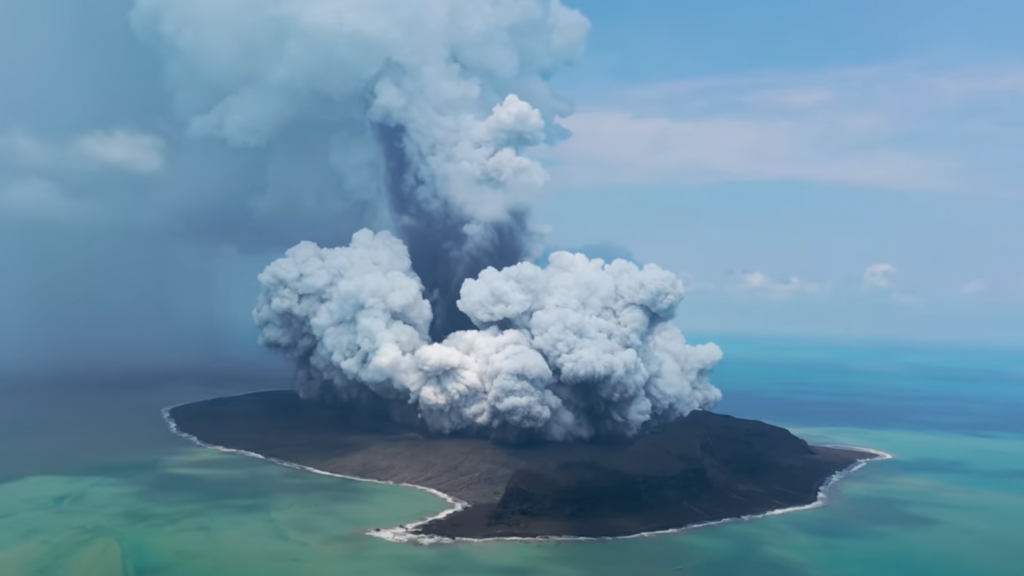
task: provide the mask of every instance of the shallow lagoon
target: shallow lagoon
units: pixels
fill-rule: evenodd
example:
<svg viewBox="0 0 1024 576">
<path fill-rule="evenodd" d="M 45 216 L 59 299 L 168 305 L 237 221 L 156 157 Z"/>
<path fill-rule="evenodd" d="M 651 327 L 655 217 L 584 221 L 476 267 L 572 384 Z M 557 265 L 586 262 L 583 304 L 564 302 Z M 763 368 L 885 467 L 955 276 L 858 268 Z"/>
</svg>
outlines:
<svg viewBox="0 0 1024 576">
<path fill-rule="evenodd" d="M 1009 416 L 1024 414 L 1024 359 L 1010 351 L 963 356 L 962 364 L 950 366 L 950 355 L 938 348 L 877 355 L 870 347 L 806 345 L 796 342 L 770 350 L 738 341 L 716 380 L 728 396 L 720 410 L 791 426 L 810 441 L 869 446 L 893 453 L 897 459 L 873 463 L 832 488 L 827 507 L 655 537 L 601 542 L 497 542 L 425 546 L 390 543 L 364 534 L 371 528 L 397 525 L 440 512 L 447 504 L 426 492 L 314 475 L 255 459 L 199 448 L 167 433 L 158 408 L 187 400 L 273 386 L 278 380 L 164 375 L 147 381 L 99 379 L 93 382 L 5 382 L 0 411 L 0 574 L 5 576 L 80 575 L 142 575 L 499 574 L 550 574 L 837 575 L 1019 575 L 1024 559 L 1024 424 Z"/>
</svg>

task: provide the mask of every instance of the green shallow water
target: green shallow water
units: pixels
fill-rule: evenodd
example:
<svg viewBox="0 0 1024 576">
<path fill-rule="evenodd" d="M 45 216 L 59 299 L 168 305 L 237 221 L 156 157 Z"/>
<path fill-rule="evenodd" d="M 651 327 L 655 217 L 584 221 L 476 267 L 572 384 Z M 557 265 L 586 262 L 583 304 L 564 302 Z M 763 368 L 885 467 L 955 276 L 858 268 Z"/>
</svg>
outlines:
<svg viewBox="0 0 1024 576">
<path fill-rule="evenodd" d="M 876 447 L 897 454 L 897 459 L 871 464 L 833 487 L 827 507 L 661 536 L 603 542 L 524 543 L 520 542 L 465 543 L 425 546 L 392 543 L 364 535 L 368 528 L 394 526 L 434 514 L 447 507 L 443 501 L 423 491 L 319 476 L 252 458 L 183 445 L 177 453 L 109 475 L 24 477 L 0 484 L 0 575 L 174 575 L 499 574 L 632 574 L 676 573 L 702 575 L 754 573 L 762 575 L 967 574 L 1019 576 L 1024 553 L 1019 545 L 1024 515 L 1024 439 L 1015 437 L 986 438 L 924 433 L 830 429 L 800 429 L 807 438 Z"/>
<path fill-rule="evenodd" d="M 1006 431 L 1014 419 L 999 419 L 1005 410 L 1019 408 L 1011 394 L 984 395 L 985 379 L 970 375 L 976 420 L 950 418 L 948 428 L 864 419 L 862 396 L 855 412 L 842 407 L 859 392 L 839 372 L 822 371 L 819 361 L 815 374 L 828 380 L 828 394 L 815 399 L 817 409 L 802 421 L 781 408 L 775 411 L 760 401 L 743 404 L 748 379 L 733 381 L 727 364 L 718 381 L 734 403 L 723 402 L 723 410 L 789 425 L 809 441 L 865 446 L 891 452 L 896 459 L 872 463 L 833 487 L 826 507 L 659 536 L 609 541 L 456 543 L 427 546 L 392 543 L 365 535 L 370 528 L 396 526 L 435 514 L 448 507 L 443 500 L 420 490 L 320 476 L 249 457 L 201 448 L 168 433 L 158 408 L 189 399 L 238 392 L 255 386 L 209 386 L 190 381 L 141 386 L 136 382 L 96 385 L 10 386 L 0 393 L 0 576 L 108 576 L 503 575 L 621 575 L 674 574 L 739 576 L 1019 576 L 1024 573 L 1024 429 Z M 784 370 L 801 372 L 790 363 L 763 377 L 773 382 L 772 398 L 804 398 L 805 380 L 786 378 Z M 942 410 L 962 414 L 953 396 L 937 395 L 917 398 L 917 411 L 940 423 Z M 999 390 L 1010 390 L 1017 373 L 1000 375 Z M 879 391 L 870 401 L 888 405 L 890 399 Z M 832 427 L 817 424 L 822 413 L 831 414 Z M 916 374 L 912 388 L 920 391 L 923 375 Z M 890 389 L 899 392 L 898 379 L 889 379 Z M 978 427 L 992 421 L 993 431 Z"/>
</svg>

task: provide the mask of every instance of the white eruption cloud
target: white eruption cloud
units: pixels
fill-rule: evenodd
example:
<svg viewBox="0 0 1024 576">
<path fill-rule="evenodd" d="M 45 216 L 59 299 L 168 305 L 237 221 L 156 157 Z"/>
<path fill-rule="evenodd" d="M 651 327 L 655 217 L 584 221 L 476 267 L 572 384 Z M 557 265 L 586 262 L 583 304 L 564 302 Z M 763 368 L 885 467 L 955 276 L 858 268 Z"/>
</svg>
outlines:
<svg viewBox="0 0 1024 576">
<path fill-rule="evenodd" d="M 391 232 L 358 231 L 347 248 L 321 248 L 307 241 L 296 246 L 259 276 L 264 289 L 254 314 L 265 345 L 282 351 L 298 364 L 298 388 L 303 397 L 334 401 L 379 399 L 414 407 L 425 425 L 435 431 L 566 439 L 635 434 L 647 423 L 669 419 L 712 404 L 720 397 L 706 376 L 721 354 L 715 346 L 690 347 L 670 321 L 683 292 L 680 281 L 664 270 L 559 253 L 546 269 L 523 262 L 537 255 L 537 236 L 528 215 L 548 177 L 543 167 L 523 151 L 565 136 L 555 119 L 572 111 L 551 89 L 547 79 L 582 55 L 590 22 L 557 0 L 135 0 L 132 22 L 137 32 L 161 53 L 177 107 L 194 138 L 220 140 L 238 148 L 267 149 L 269 168 L 277 182 L 300 182 L 330 166 L 334 187 L 311 196 L 278 185 L 253 203 L 265 214 L 293 214 L 296 206 L 311 206 L 347 225 L 355 214 L 380 214 L 363 225 Z"/>
<path fill-rule="evenodd" d="M 463 284 L 457 304 L 478 328 L 454 332 L 438 343 L 431 343 L 427 332 L 432 312 L 404 245 L 387 231 L 376 234 L 364 229 L 345 248 L 325 249 L 303 242 L 259 276 L 265 290 L 254 313 L 264 344 L 281 350 L 300 364 L 299 392 L 306 398 L 354 398 L 368 390 L 380 397 L 412 403 L 428 428 L 439 433 L 465 432 L 515 438 L 522 435 L 556 440 L 635 435 L 648 423 L 663 422 L 715 404 L 722 396 L 707 378 L 722 354 L 715 345 L 689 346 L 671 320 L 684 292 L 678 277 L 651 264 L 642 268 L 620 259 L 610 263 L 567 252 L 553 253 L 546 268 L 525 262 L 500 270 L 489 268 Z"/>
<path fill-rule="evenodd" d="M 425 344 L 432 315 L 429 303 L 423 298 L 421 281 L 412 271 L 408 252 L 403 244 L 387 232 L 376 234 L 364 229 L 354 236 L 351 245 L 344 248 L 322 249 L 307 241 L 288 250 L 285 258 L 275 261 L 258 278 L 265 288 L 254 314 L 264 345 L 283 351 L 310 372 L 299 381 L 310 388 L 299 388 L 305 396 L 318 397 L 325 392 L 320 386 L 329 382 L 331 394 L 343 399 L 353 397 L 362 391 L 354 386 L 365 386 L 378 395 L 389 398 L 401 397 L 418 388 L 420 377 L 412 355 Z"/>
<path fill-rule="evenodd" d="M 489 265 L 509 266 L 531 255 L 535 244 L 526 215 L 547 177 L 541 165 L 520 153 L 524 148 L 550 140 L 560 132 L 553 119 L 570 111 L 569 105 L 555 96 L 545 79 L 582 55 L 589 24 L 584 16 L 554 0 L 145 0 L 136 0 L 132 17 L 136 30 L 162 53 L 179 109 L 194 136 L 221 138 L 238 147 L 267 147 L 281 150 L 280 170 L 300 181 L 310 168 L 287 153 L 299 141 L 329 141 L 318 162 L 332 164 L 341 184 L 329 202 L 314 199 L 344 216 L 376 204 L 388 225 L 409 245 L 414 269 L 424 283 L 435 312 L 432 334 L 438 337 L 472 325 L 454 305 L 462 282 Z M 277 205 L 289 211 L 299 202 L 285 195 L 262 197 L 265 213 Z"/>
</svg>

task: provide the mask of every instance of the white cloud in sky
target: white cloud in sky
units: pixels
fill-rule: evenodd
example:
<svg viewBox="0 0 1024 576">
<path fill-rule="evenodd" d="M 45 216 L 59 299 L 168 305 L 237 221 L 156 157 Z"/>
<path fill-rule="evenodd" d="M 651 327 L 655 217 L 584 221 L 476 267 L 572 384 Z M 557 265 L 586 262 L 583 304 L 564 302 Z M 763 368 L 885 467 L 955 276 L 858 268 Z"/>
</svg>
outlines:
<svg viewBox="0 0 1024 576">
<path fill-rule="evenodd" d="M 75 155 L 93 164 L 138 173 L 154 173 L 162 171 L 164 164 L 164 142 L 161 138 L 148 134 L 118 130 L 86 134 L 75 139 L 72 146 Z"/>
<path fill-rule="evenodd" d="M 780 299 L 802 293 L 806 294 L 819 293 L 825 289 L 822 285 L 806 281 L 796 277 L 791 277 L 783 281 L 774 280 L 762 272 L 753 271 L 743 274 L 740 278 L 740 284 L 741 288 L 758 292 L 772 298 Z"/>
<path fill-rule="evenodd" d="M 663 117 L 642 117 L 619 111 L 578 112 L 561 123 L 573 132 L 574 137 L 542 153 L 544 158 L 555 163 L 552 169 L 557 185 L 577 188 L 624 185 L 695 184 L 718 181 L 801 181 L 905 190 L 943 189 L 949 180 L 943 162 L 916 153 L 883 147 L 846 153 L 830 149 L 819 140 L 835 137 L 838 126 L 811 127 L 789 119 L 710 117 L 683 120 Z"/>
<path fill-rule="evenodd" d="M 689 293 L 715 290 L 717 287 L 714 283 L 700 279 L 689 273 L 679 273 L 678 275 L 683 282 L 685 291 L 685 293 Z"/>
<path fill-rule="evenodd" d="M 0 136 L 0 160 L 26 169 L 50 171 L 101 169 L 141 174 L 156 174 L 163 170 L 165 162 L 165 144 L 162 138 L 146 133 L 122 130 L 92 132 L 76 136 L 66 141 L 47 141 L 23 132 L 13 132 Z"/>
<path fill-rule="evenodd" d="M 895 288 L 894 279 L 897 270 L 893 265 L 886 263 L 877 263 L 869 266 L 865 269 L 862 275 L 862 283 L 865 288 L 872 289 L 891 289 Z"/>
<path fill-rule="evenodd" d="M 580 101 L 580 112 L 561 121 L 575 136 L 538 154 L 551 165 L 555 188 L 584 188 L 639 185 L 687 185 L 726 181 L 783 181 L 855 186 L 902 191 L 1002 190 L 1019 181 L 991 168 L 1024 130 L 1024 113 L 1018 112 L 1020 98 L 1024 96 L 1024 68 L 935 71 L 904 64 L 871 68 L 766 74 L 657 83 L 637 87 L 590 90 L 591 100 Z M 1010 176 L 1022 172 L 1006 160 Z"/>
<path fill-rule="evenodd" d="M 904 291 L 900 288 L 896 280 L 897 268 L 889 263 L 876 263 L 867 267 L 862 274 L 862 287 L 867 290 L 884 292 L 895 302 L 902 304 L 915 305 L 923 303 L 920 298 Z"/>
<path fill-rule="evenodd" d="M 844 300 L 854 300 L 867 294 L 881 295 L 884 299 L 900 305 L 919 306 L 926 304 L 927 300 L 906 290 L 898 280 L 898 268 L 889 263 L 879 262 L 866 267 L 862 272 L 858 280 L 851 279 L 831 281 L 811 281 L 795 276 L 780 278 L 756 270 L 730 275 L 729 279 L 717 284 L 696 279 L 692 275 L 682 274 L 688 291 L 710 291 L 727 294 L 740 295 L 744 293 L 755 294 L 770 300 L 783 300 L 798 296 L 825 295 L 835 296 Z M 992 282 L 979 278 L 964 283 L 958 286 L 959 293 L 966 296 L 974 296 L 992 290 Z"/>
<path fill-rule="evenodd" d="M 960 291 L 962 294 L 970 296 L 977 295 L 988 290 L 989 286 L 988 282 L 983 279 L 974 279 L 962 285 Z"/>
</svg>

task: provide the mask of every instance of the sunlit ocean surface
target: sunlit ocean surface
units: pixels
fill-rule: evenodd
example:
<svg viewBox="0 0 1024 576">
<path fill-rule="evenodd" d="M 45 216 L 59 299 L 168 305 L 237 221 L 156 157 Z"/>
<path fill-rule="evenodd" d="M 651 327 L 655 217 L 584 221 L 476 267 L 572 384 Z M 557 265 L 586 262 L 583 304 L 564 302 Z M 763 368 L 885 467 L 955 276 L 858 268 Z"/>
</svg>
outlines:
<svg viewBox="0 0 1024 576">
<path fill-rule="evenodd" d="M 714 378 L 727 397 L 716 410 L 789 426 L 812 441 L 868 446 L 893 453 L 897 459 L 871 464 L 832 489 L 827 507 L 657 537 L 601 542 L 524 543 L 508 542 L 424 546 L 391 543 L 364 535 L 369 528 L 395 526 L 439 512 L 446 503 L 426 492 L 313 475 L 255 459 L 202 449 L 168 433 L 158 410 L 164 406 L 206 397 L 280 386 L 280 379 L 211 373 L 51 379 L 15 378 L 0 382 L 0 576 L 89 575 L 229 576 L 294 575 L 628 575 L 665 574 L 767 576 L 841 575 L 1018 576 L 1024 573 L 1024 351 L 827 344 L 790 341 L 723 340 L 727 358 Z"/>
</svg>

